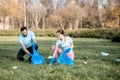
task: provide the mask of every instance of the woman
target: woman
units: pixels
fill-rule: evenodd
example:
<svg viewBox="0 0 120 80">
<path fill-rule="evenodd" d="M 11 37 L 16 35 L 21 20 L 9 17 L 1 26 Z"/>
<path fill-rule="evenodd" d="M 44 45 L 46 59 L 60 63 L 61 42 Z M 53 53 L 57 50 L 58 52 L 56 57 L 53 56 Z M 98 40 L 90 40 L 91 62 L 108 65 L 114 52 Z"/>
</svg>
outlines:
<svg viewBox="0 0 120 80">
<path fill-rule="evenodd" d="M 56 58 L 57 60 L 57 57 L 60 56 L 58 55 L 62 53 L 62 51 L 67 50 L 65 49 L 71 48 L 71 49 L 66 55 L 73 60 L 74 60 L 74 56 L 73 49 L 74 47 L 72 38 L 68 36 L 65 36 L 64 31 L 62 29 L 58 29 L 60 30 L 57 30 L 56 35 L 57 33 L 58 40 L 56 41 L 56 45 L 54 46 L 52 46 L 53 55 L 49 63 L 51 66 L 54 62 Z M 59 49 L 59 47 L 60 47 L 60 48 Z"/>
</svg>

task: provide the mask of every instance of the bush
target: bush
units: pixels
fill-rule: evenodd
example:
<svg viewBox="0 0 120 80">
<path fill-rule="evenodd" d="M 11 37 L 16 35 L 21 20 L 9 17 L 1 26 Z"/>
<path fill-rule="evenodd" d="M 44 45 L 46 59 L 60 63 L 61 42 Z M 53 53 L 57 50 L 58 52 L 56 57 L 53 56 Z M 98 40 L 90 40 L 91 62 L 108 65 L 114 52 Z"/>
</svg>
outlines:
<svg viewBox="0 0 120 80">
<path fill-rule="evenodd" d="M 115 33 L 112 38 L 112 42 L 120 42 L 120 28 L 118 29 L 117 30 L 116 28 Z"/>
<path fill-rule="evenodd" d="M 45 38 L 45 36 L 54 37 L 56 36 L 55 31 L 56 33 L 56 30 L 48 29 L 50 30 L 46 29 L 45 29 L 43 30 L 32 30 L 35 34 L 36 36 L 40 36 L 40 37 L 44 36 Z"/>
<path fill-rule="evenodd" d="M 66 33 L 70 36 L 76 38 L 82 37 L 91 38 L 98 38 L 111 39 L 112 35 L 113 37 L 114 32 L 113 31 L 115 30 L 111 29 L 84 29 L 80 30 L 72 31 L 68 33 Z M 66 32 L 68 32 L 67 30 Z"/>
<path fill-rule="evenodd" d="M 100 28 L 98 29 L 85 29 L 71 30 L 65 30 L 65 34 L 74 38 L 81 38 L 79 37 L 84 38 L 82 37 L 87 38 L 99 38 L 108 39 L 112 39 L 112 41 L 120 41 L 119 38 L 120 38 L 119 34 L 120 36 L 120 28 L 113 29 L 107 28 Z M 43 29 L 35 30 L 31 29 L 35 34 L 36 36 L 45 37 L 45 36 L 54 37 L 56 36 L 56 31 L 58 30 L 54 29 L 47 29 L 41 30 Z M 0 36 L 17 36 L 21 33 L 20 32 L 17 28 L 16 30 L 1 30 L 0 32 Z"/>
<path fill-rule="evenodd" d="M 13 30 L 0 30 L 0 36 L 18 36 L 20 33 L 21 32 L 17 29 Z"/>
</svg>

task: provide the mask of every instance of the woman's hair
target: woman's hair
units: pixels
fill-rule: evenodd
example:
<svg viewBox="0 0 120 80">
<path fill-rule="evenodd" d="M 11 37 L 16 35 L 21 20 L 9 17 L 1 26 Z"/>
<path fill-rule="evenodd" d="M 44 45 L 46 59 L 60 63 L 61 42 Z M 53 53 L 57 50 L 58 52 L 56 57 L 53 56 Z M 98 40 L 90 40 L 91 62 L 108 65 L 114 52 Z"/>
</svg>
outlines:
<svg viewBox="0 0 120 80">
<path fill-rule="evenodd" d="M 56 33 L 61 33 L 59 34 L 65 35 L 64 30 L 63 29 L 59 29 L 59 31 L 58 29 Z"/>
<path fill-rule="evenodd" d="M 20 29 L 20 31 L 28 30 L 27 29 L 27 27 L 22 26 Z"/>
</svg>

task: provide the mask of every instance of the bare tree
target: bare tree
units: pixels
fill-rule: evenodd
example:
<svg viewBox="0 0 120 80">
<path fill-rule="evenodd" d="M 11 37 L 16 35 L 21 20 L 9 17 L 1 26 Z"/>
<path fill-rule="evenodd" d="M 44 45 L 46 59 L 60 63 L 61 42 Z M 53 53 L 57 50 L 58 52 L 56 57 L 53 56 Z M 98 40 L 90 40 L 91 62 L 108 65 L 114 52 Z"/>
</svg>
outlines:
<svg viewBox="0 0 120 80">
<path fill-rule="evenodd" d="M 0 0 L 0 4 L 1 2 L 0 6 L 1 12 L 0 13 L 0 17 L 1 17 L 3 21 L 2 20 L 3 24 L 3 29 L 8 29 L 10 27 L 10 23 L 9 23 L 11 18 L 12 22 L 13 25 L 12 25 L 14 29 L 14 19 L 16 18 L 20 18 L 18 19 L 22 18 L 22 14 L 20 14 L 22 10 L 21 8 L 21 4 L 17 2 L 14 0 L 8 1 L 10 0 Z"/>
</svg>

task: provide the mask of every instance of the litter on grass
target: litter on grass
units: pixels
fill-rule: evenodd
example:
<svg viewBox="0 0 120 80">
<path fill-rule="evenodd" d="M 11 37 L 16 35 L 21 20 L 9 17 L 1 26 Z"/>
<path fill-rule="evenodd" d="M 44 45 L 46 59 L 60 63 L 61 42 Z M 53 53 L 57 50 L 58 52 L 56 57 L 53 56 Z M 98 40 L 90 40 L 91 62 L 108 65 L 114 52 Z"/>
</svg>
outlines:
<svg viewBox="0 0 120 80">
<path fill-rule="evenodd" d="M 17 66 L 13 66 L 12 69 L 17 69 L 18 67 Z"/>
<path fill-rule="evenodd" d="M 120 59 L 116 59 L 117 62 L 120 62 Z"/>
<path fill-rule="evenodd" d="M 108 56 L 109 54 L 110 53 L 102 52 L 101 51 L 101 55 L 104 56 Z"/>
<path fill-rule="evenodd" d="M 82 63 L 87 64 L 87 62 L 85 61 Z"/>
</svg>

